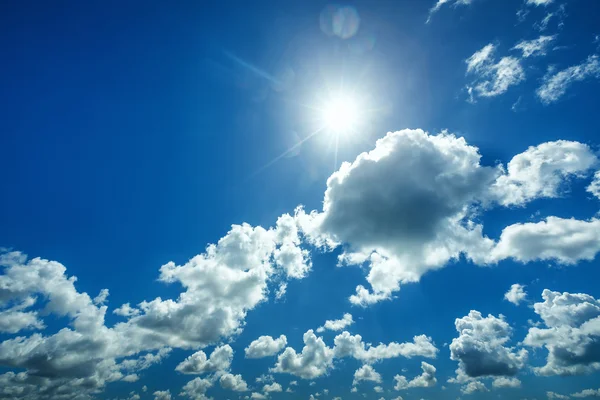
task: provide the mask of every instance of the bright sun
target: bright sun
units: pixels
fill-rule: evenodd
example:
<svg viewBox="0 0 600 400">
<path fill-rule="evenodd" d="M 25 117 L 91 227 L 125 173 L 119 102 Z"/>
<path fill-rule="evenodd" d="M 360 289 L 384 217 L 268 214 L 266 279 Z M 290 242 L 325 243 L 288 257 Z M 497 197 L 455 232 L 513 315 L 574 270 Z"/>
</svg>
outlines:
<svg viewBox="0 0 600 400">
<path fill-rule="evenodd" d="M 323 110 L 323 119 L 327 128 L 337 133 L 346 134 L 353 130 L 358 122 L 358 115 L 359 111 L 356 102 L 351 97 L 340 97 L 331 100 L 325 107 Z"/>
</svg>

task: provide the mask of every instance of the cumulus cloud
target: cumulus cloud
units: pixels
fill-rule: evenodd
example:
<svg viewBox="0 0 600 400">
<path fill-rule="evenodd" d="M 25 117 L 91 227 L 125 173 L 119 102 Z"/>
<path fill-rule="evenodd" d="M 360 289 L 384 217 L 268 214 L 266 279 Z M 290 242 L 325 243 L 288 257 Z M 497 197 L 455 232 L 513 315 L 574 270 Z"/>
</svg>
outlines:
<svg viewBox="0 0 600 400">
<path fill-rule="evenodd" d="M 264 393 L 278 392 L 282 392 L 282 387 L 279 383 L 275 382 L 273 383 L 264 385 L 263 390 Z"/>
<path fill-rule="evenodd" d="M 502 377 L 498 377 L 493 380 L 492 385 L 495 388 L 520 388 L 521 386 L 521 382 L 518 378 L 512 377 L 513 378 Z"/>
<path fill-rule="evenodd" d="M 354 323 L 352 315 L 346 312 L 341 319 L 337 320 L 327 320 L 324 325 L 318 328 L 316 332 L 323 332 L 326 330 L 339 331 Z"/>
<path fill-rule="evenodd" d="M 566 93 L 568 89 L 573 83 L 583 81 L 589 78 L 600 78 L 600 61 L 598 55 L 593 54 L 580 64 L 572 66 L 560 71 L 547 74 L 544 78 L 541 86 L 537 89 L 536 93 L 540 100 L 545 104 L 550 104 L 557 101 Z"/>
<path fill-rule="evenodd" d="M 548 261 L 554 261 L 561 264 L 573 265 L 583 260 L 592 261 L 600 250 L 600 220 L 595 218 L 587 221 L 549 217 L 544 220 L 536 223 L 520 223 L 506 227 L 502 232 L 498 243 L 491 253 L 491 258 L 495 260 L 510 258 L 520 262 L 526 262 L 543 260 Z"/>
<path fill-rule="evenodd" d="M 478 381 L 472 381 L 464 385 L 461 389 L 461 393 L 468 395 L 478 392 L 487 392 L 489 391 L 485 385 L 482 382 Z"/>
<path fill-rule="evenodd" d="M 534 56 L 539 56 L 546 55 L 547 51 L 549 47 L 556 39 L 556 35 L 549 36 L 543 35 L 538 38 L 531 40 L 523 40 L 513 47 L 514 50 L 518 50 L 522 52 L 522 56 L 526 58 Z"/>
<path fill-rule="evenodd" d="M 579 392 L 571 394 L 571 397 L 579 398 L 596 397 L 600 397 L 600 389 L 586 389 Z"/>
<path fill-rule="evenodd" d="M 555 0 L 527 0 L 526 4 L 527 3 L 529 5 L 539 6 L 541 5 L 546 6 L 552 3 Z"/>
<path fill-rule="evenodd" d="M 546 392 L 547 398 L 551 400 L 566 400 L 570 399 L 570 397 L 565 395 L 559 394 L 551 391 L 547 391 L 549 392 Z"/>
<path fill-rule="evenodd" d="M 171 394 L 169 390 L 164 390 L 166 391 L 156 391 L 153 393 L 154 397 L 154 400 L 171 400 L 172 398 Z"/>
<path fill-rule="evenodd" d="M 537 198 L 555 198 L 560 196 L 564 190 L 565 183 L 574 178 L 583 178 L 589 175 L 590 169 L 598 164 L 598 158 L 588 145 L 572 141 L 559 140 L 529 147 L 526 151 L 514 156 L 508 164 L 506 173 L 498 177 L 491 189 L 492 194 L 497 202 L 505 206 L 522 206 Z"/>
<path fill-rule="evenodd" d="M 508 292 L 504 294 L 504 299 L 518 306 L 521 302 L 525 300 L 528 294 L 524 291 L 525 286 L 520 284 L 513 284 Z"/>
<path fill-rule="evenodd" d="M 382 379 L 380 374 L 374 370 L 373 366 L 368 365 L 364 365 L 356 370 L 354 374 L 353 385 L 358 385 L 362 381 L 368 381 L 377 383 L 381 383 Z"/>
<path fill-rule="evenodd" d="M 423 335 L 413 337 L 413 342 L 401 343 L 392 342 L 388 344 L 381 343 L 375 346 L 370 344 L 365 345 L 360 335 L 352 335 L 346 331 L 334 338 L 334 353 L 336 358 L 351 357 L 369 364 L 386 359 L 401 357 L 409 358 L 416 357 L 436 358 L 438 351 L 431 338 Z"/>
<path fill-rule="evenodd" d="M 274 339 L 270 336 L 261 336 L 257 339 L 250 343 L 250 344 L 245 350 L 246 358 L 260 358 L 277 355 L 287 344 L 287 339 L 285 335 L 280 335 L 280 338 Z"/>
<path fill-rule="evenodd" d="M 600 199 L 600 171 L 596 171 L 596 172 L 592 181 L 586 190 L 594 196 L 599 199 Z"/>
<path fill-rule="evenodd" d="M 113 310 L 114 314 L 125 317 L 130 317 L 135 316 L 140 314 L 140 310 L 136 308 L 130 306 L 130 303 L 126 303 L 121 306 Z"/>
<path fill-rule="evenodd" d="M 394 390 L 403 390 L 411 388 L 416 388 L 418 387 L 422 388 L 435 386 L 437 380 L 435 376 L 436 368 L 432 365 L 425 362 L 421 363 L 422 374 L 409 381 L 405 376 L 400 375 L 396 375 L 394 378 L 395 383 Z"/>
<path fill-rule="evenodd" d="M 485 254 L 493 243 L 482 236 L 481 227 L 469 221 L 467 215 L 471 206 L 484 196 L 484 192 L 499 174 L 498 168 L 484 167 L 479 164 L 480 156 L 476 148 L 468 145 L 465 140 L 446 133 L 432 137 L 421 130 L 406 130 L 387 134 L 385 138 L 378 140 L 374 150 L 359 155 L 353 163 L 345 163 L 328 180 L 322 212 L 306 213 L 301 209 L 296 212 L 306 230 L 306 235 L 322 242 L 344 243 L 346 247 L 342 259 L 347 264 L 368 263 L 370 270 L 367 279 L 371 285 L 373 298 L 362 285 L 357 288 L 355 303 L 369 303 L 390 297 L 391 293 L 398 290 L 400 282 L 417 282 L 426 271 L 442 267 L 449 261 L 457 258 L 467 247 L 470 254 Z"/>
<path fill-rule="evenodd" d="M 271 369 L 272 372 L 287 373 L 297 376 L 304 379 L 312 379 L 326 374 L 331 367 L 334 354 L 333 349 L 327 347 L 323 340 L 315 335 L 312 329 L 304 334 L 303 339 L 305 346 L 299 355 L 292 347 L 287 347 L 283 353 L 279 355 L 275 367 Z"/>
<path fill-rule="evenodd" d="M 193 354 L 176 366 L 176 371 L 186 374 L 201 374 L 220 371 L 225 371 L 229 369 L 233 356 L 233 350 L 228 344 L 215 348 L 208 359 L 205 353 L 201 350 Z"/>
<path fill-rule="evenodd" d="M 501 315 L 499 319 L 491 315 L 484 318 L 480 312 L 472 310 L 466 317 L 456 319 L 455 326 L 459 334 L 458 338 L 453 339 L 450 345 L 451 359 L 460 362 L 457 371 L 457 381 L 465 381 L 471 378 L 490 377 L 513 376 L 525 365 L 529 353 L 523 349 L 519 350 L 506 346 L 512 334 L 512 329 Z"/>
<path fill-rule="evenodd" d="M 238 392 L 244 392 L 248 390 L 247 384 L 244 380 L 241 375 L 234 375 L 229 373 L 225 373 L 220 377 L 219 381 L 222 388 Z"/>
<path fill-rule="evenodd" d="M 545 326 L 539 327 L 531 327 L 523 343 L 534 348 L 546 348 L 548 352 L 545 365 L 541 367 L 535 367 L 534 372 L 540 376 L 561 375 L 565 376 L 586 374 L 600 369 L 600 302 L 590 295 L 579 293 L 572 294 L 567 292 L 563 293 L 555 292 L 545 289 L 542 294 L 544 302 L 534 303 L 534 310 L 541 318 Z"/>
<path fill-rule="evenodd" d="M 186 397 L 192 400 L 209 400 L 205 393 L 209 388 L 213 386 L 213 381 L 209 380 L 209 379 L 197 377 L 184 385 L 180 394 L 179 395 L 183 397 Z"/>
<path fill-rule="evenodd" d="M 505 93 L 510 87 L 518 84 L 525 80 L 525 72 L 519 59 L 514 57 L 504 57 L 496 62 L 494 55 L 496 47 L 492 44 L 488 44 L 467 59 L 467 74 L 474 76 L 474 80 L 468 89 L 472 102 L 476 96 L 485 97 L 493 97 Z"/>
</svg>

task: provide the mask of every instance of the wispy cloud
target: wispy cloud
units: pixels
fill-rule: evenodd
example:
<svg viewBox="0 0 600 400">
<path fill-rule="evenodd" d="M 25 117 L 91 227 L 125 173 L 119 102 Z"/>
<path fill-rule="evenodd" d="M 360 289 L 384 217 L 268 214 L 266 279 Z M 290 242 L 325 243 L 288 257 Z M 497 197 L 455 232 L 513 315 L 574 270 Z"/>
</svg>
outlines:
<svg viewBox="0 0 600 400">
<path fill-rule="evenodd" d="M 558 72 L 549 74 L 544 77 L 542 85 L 537 89 L 536 94 L 544 104 L 549 104 L 555 102 L 564 95 L 570 86 L 575 82 L 579 82 L 589 78 L 600 78 L 600 58 L 595 54 L 588 57 L 585 61 L 580 64 L 572 66 Z"/>
</svg>

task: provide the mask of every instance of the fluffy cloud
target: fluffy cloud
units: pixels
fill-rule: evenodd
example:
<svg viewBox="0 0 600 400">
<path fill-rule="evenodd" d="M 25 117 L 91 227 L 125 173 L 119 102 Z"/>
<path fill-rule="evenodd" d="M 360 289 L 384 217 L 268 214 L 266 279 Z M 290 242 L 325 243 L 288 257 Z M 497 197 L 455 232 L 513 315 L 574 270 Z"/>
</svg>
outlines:
<svg viewBox="0 0 600 400">
<path fill-rule="evenodd" d="M 220 371 L 225 371 L 229 369 L 233 356 L 233 350 L 228 344 L 215 348 L 208 359 L 205 353 L 201 350 L 188 357 L 176 367 L 176 371 L 186 374 L 201 374 Z"/>
<path fill-rule="evenodd" d="M 252 342 L 245 350 L 246 358 L 261 358 L 275 355 L 279 353 L 287 344 L 287 339 L 285 335 L 280 335 L 280 338 L 274 339 L 270 336 L 261 336 L 257 339 Z"/>
<path fill-rule="evenodd" d="M 311 329 L 304 334 L 303 339 L 305 346 L 299 355 L 292 347 L 287 347 L 283 353 L 279 355 L 275 367 L 271 369 L 273 372 L 284 373 L 288 373 L 304 379 L 312 379 L 324 375 L 331 368 L 334 354 L 333 349 L 326 346 L 322 339 L 317 337 Z"/>
<path fill-rule="evenodd" d="M 579 398 L 594 397 L 600 397 L 600 389 L 585 389 L 585 390 L 575 393 L 571 394 L 571 397 Z"/>
<path fill-rule="evenodd" d="M 531 40 L 523 40 L 513 47 L 513 49 L 521 51 L 524 58 L 528 58 L 528 57 L 545 55 L 549 46 L 553 43 L 556 38 L 556 35 L 548 36 L 541 35 L 539 38 Z"/>
<path fill-rule="evenodd" d="M 600 171 L 596 171 L 596 172 L 592 181 L 586 190 L 594 196 L 599 199 L 600 199 Z"/>
<path fill-rule="evenodd" d="M 373 363 L 381 360 L 403 356 L 407 358 L 420 357 L 436 358 L 438 351 L 430 338 L 424 335 L 416 336 L 413 338 L 413 342 L 401 343 L 392 342 L 388 344 L 381 344 L 374 346 L 370 344 L 365 345 L 360 335 L 351 335 L 346 331 L 334 338 L 334 352 L 336 358 L 351 357 L 366 363 Z"/>
<path fill-rule="evenodd" d="M 213 381 L 197 377 L 184 385 L 180 394 L 180 396 L 186 397 L 193 400 L 209 400 L 205 394 L 208 389 L 213 386 Z"/>
<path fill-rule="evenodd" d="M 548 391 L 546 394 L 548 399 L 555 400 L 567 400 L 571 398 L 568 396 L 559 394 L 554 392 Z"/>
<path fill-rule="evenodd" d="M 470 254 L 485 254 L 493 243 L 482 237 L 481 227 L 469 221 L 467 217 L 470 207 L 480 199 L 499 173 L 498 168 L 484 167 L 479 165 L 480 156 L 476 148 L 468 145 L 465 140 L 445 133 L 432 137 L 421 130 L 406 130 L 387 134 L 385 138 L 378 140 L 374 150 L 359 155 L 353 163 L 345 163 L 328 180 L 322 213 L 306 213 L 299 209 L 297 215 L 307 236 L 318 242 L 343 243 L 347 246 L 341 259 L 347 264 L 369 263 L 370 271 L 367 278 L 376 298 L 368 298 L 369 293 L 360 285 L 356 302 L 368 302 L 388 298 L 392 292 L 398 290 L 400 282 L 416 282 L 427 271 L 444 266 L 449 260 L 457 258 L 468 247 Z"/>
<path fill-rule="evenodd" d="M 461 393 L 468 395 L 478 392 L 487 392 L 489 391 L 485 385 L 482 382 L 478 381 L 472 381 L 464 385 L 461 389 Z"/>
<path fill-rule="evenodd" d="M 525 286 L 520 284 L 513 284 L 508 292 L 504 294 L 504 299 L 516 305 L 518 305 L 527 298 L 527 294 L 524 290 Z"/>
<path fill-rule="evenodd" d="M 491 315 L 484 317 L 477 311 L 471 311 L 466 317 L 456 319 L 455 324 L 459 336 L 450 343 L 451 359 L 459 362 L 459 367 L 457 371 L 457 381 L 464 381 L 471 378 L 488 377 L 513 376 L 524 366 L 528 356 L 527 351 L 523 349 L 519 350 L 506 346 L 512 333 L 512 329 L 501 315 L 499 319 Z"/>
<path fill-rule="evenodd" d="M 352 315 L 346 312 L 341 319 L 337 320 L 327 320 L 323 326 L 318 328 L 316 332 L 322 332 L 326 330 L 339 331 L 354 323 Z"/>
<path fill-rule="evenodd" d="M 535 348 L 545 347 L 548 351 L 546 365 L 534 368 L 534 372 L 539 375 L 577 375 L 589 373 L 600 369 L 600 302 L 588 294 L 576 294 L 555 292 L 545 289 L 542 294 L 544 302 L 536 303 L 534 309 L 544 323 L 545 327 L 532 327 L 524 340 L 524 344 Z"/>
<path fill-rule="evenodd" d="M 222 388 L 238 392 L 244 392 L 248 390 L 247 383 L 243 379 L 241 375 L 235 375 L 228 373 L 221 375 L 219 381 Z"/>
<path fill-rule="evenodd" d="M 282 387 L 279 383 L 275 382 L 273 383 L 264 385 L 263 390 L 263 392 L 267 393 L 276 392 L 282 392 Z"/>
<path fill-rule="evenodd" d="M 354 376 L 353 385 L 357 385 L 362 381 L 367 381 L 379 383 L 382 381 L 381 376 L 378 372 L 376 372 L 372 366 L 368 365 L 364 365 L 355 371 Z"/>
<path fill-rule="evenodd" d="M 491 259 L 498 260 L 512 258 L 521 262 L 527 262 L 541 260 L 552 261 L 568 265 L 573 265 L 582 260 L 593 260 L 600 250 L 600 220 L 595 218 L 587 221 L 554 217 L 548 217 L 544 221 L 533 223 L 514 224 L 504 229 L 497 245 L 491 253 Z"/>
<path fill-rule="evenodd" d="M 130 306 L 130 303 L 126 303 L 121 306 L 113 310 L 114 314 L 125 317 L 130 317 L 135 316 L 140 314 L 140 310 L 136 308 Z"/>
<path fill-rule="evenodd" d="M 513 378 L 502 377 L 498 377 L 493 380 L 492 386 L 495 388 L 520 388 L 521 386 L 521 382 L 519 379 L 512 377 Z"/>
<path fill-rule="evenodd" d="M 525 72 L 518 58 L 512 57 L 502 57 L 497 63 L 494 57 L 495 46 L 489 43 L 466 60 L 467 66 L 467 73 L 472 75 L 476 78 L 468 90 L 472 101 L 475 96 L 488 97 L 493 97 L 505 93 L 512 86 L 521 83 L 525 78 Z"/>
<path fill-rule="evenodd" d="M 171 400 L 172 398 L 171 394 L 169 390 L 165 390 L 167 391 L 156 391 L 153 393 L 154 397 L 154 400 Z"/>
<path fill-rule="evenodd" d="M 435 376 L 436 368 L 432 365 L 425 362 L 421 363 L 422 374 L 409 381 L 407 379 L 405 376 L 397 375 L 394 378 L 395 383 L 394 390 L 404 390 L 410 388 L 422 387 L 420 388 L 436 386 L 437 380 Z"/>
<path fill-rule="evenodd" d="M 537 89 L 536 93 L 540 100 L 545 104 L 549 104 L 557 101 L 565 94 L 567 90 L 573 83 L 583 81 L 589 78 L 600 78 L 600 61 L 598 55 L 591 55 L 586 60 L 579 64 L 554 73 L 547 74 L 544 78 L 541 86 Z"/>
<path fill-rule="evenodd" d="M 521 206 L 537 198 L 555 198 L 561 195 L 565 182 L 573 178 L 582 178 L 587 176 L 591 168 L 598 164 L 598 159 L 588 145 L 572 141 L 559 140 L 530 147 L 524 152 L 514 156 L 508 164 L 506 173 L 499 176 L 491 189 L 492 195 L 499 204 L 506 206 L 516 205 Z"/>
</svg>

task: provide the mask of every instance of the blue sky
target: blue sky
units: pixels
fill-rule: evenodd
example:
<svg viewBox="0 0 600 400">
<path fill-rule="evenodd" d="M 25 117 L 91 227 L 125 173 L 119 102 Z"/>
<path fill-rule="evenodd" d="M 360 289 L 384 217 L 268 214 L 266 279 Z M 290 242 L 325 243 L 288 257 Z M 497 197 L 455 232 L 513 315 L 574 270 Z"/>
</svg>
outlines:
<svg viewBox="0 0 600 400">
<path fill-rule="evenodd" d="M 600 80 L 600 2 L 593 0 L 371 0 L 331 5 L 326 2 L 107 2 L 15 3 L 1 5 L 0 46 L 3 56 L 0 80 L 0 168 L 4 172 L 0 214 L 0 398 L 19 399 L 336 399 L 571 399 L 600 396 L 600 300 L 597 255 L 600 250 L 600 126 L 597 115 Z"/>
</svg>

